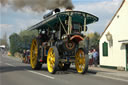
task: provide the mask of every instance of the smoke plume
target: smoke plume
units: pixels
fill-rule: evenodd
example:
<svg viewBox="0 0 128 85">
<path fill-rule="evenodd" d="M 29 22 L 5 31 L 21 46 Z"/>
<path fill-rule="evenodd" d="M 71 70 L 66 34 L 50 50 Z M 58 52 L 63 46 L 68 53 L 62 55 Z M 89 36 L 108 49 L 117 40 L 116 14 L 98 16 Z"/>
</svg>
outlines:
<svg viewBox="0 0 128 85">
<path fill-rule="evenodd" d="M 3 6 L 8 5 L 12 7 L 13 9 L 17 10 L 21 10 L 27 7 L 32 9 L 33 11 L 38 12 L 42 12 L 46 10 L 49 10 L 54 9 L 59 7 L 62 8 L 69 8 L 67 7 L 73 8 L 73 5 L 71 0 L 0 0 L 0 4 Z"/>
</svg>

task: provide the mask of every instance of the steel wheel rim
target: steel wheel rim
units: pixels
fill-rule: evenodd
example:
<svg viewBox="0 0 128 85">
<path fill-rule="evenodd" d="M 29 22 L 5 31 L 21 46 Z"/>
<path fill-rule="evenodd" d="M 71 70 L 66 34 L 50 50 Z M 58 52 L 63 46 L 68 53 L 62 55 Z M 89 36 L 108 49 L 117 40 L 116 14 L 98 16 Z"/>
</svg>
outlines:
<svg viewBox="0 0 128 85">
<path fill-rule="evenodd" d="M 75 57 L 75 65 L 78 73 L 82 73 L 84 70 L 86 65 L 85 62 L 86 62 L 84 52 L 83 50 L 79 49 L 76 54 Z"/>
<path fill-rule="evenodd" d="M 50 48 L 48 52 L 47 62 L 48 70 L 49 72 L 53 72 L 54 71 L 55 63 L 55 54 L 53 48 Z"/>
<path fill-rule="evenodd" d="M 38 48 L 37 41 L 35 40 L 32 41 L 31 50 L 31 54 L 30 52 L 31 56 L 30 54 L 31 64 L 32 68 L 36 68 L 35 67 L 37 63 L 38 50 Z"/>
</svg>

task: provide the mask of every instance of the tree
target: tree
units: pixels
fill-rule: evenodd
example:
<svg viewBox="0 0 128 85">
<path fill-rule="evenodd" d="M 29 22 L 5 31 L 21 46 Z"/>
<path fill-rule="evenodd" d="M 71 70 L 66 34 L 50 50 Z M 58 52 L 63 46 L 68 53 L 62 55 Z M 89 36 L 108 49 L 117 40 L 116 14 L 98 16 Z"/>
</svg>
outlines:
<svg viewBox="0 0 128 85">
<path fill-rule="evenodd" d="M 15 52 L 23 52 L 24 49 L 27 49 L 25 50 L 30 49 L 31 43 L 32 43 L 32 39 L 36 37 L 38 34 L 38 32 L 34 30 L 32 31 L 26 30 L 21 31 L 18 35 L 17 33 L 13 33 L 13 34 L 9 36 L 10 44 L 10 51 L 13 56 Z"/>
<path fill-rule="evenodd" d="M 98 50 L 99 48 L 99 44 L 100 34 L 96 32 L 88 34 L 89 40 L 89 49 L 93 49 L 94 48 Z"/>
<path fill-rule="evenodd" d="M 26 30 L 24 30 L 20 32 L 19 35 L 21 38 L 22 46 L 22 50 L 25 49 L 30 49 L 31 43 L 32 43 L 32 39 L 36 37 L 38 34 L 38 32 L 34 30 L 32 31 Z"/>
<path fill-rule="evenodd" d="M 13 33 L 12 36 L 11 34 L 9 38 L 10 42 L 10 51 L 13 56 L 15 52 L 20 52 L 21 50 L 21 38 L 17 33 Z"/>
</svg>

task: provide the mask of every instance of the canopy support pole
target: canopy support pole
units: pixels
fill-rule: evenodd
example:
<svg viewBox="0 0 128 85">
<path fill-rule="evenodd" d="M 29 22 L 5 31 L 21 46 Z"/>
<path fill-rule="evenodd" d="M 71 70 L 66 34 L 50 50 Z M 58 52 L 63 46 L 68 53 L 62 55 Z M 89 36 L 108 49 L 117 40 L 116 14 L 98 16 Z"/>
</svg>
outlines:
<svg viewBox="0 0 128 85">
<path fill-rule="evenodd" d="M 68 24 L 68 36 L 71 32 L 72 28 L 72 19 L 71 15 L 69 15 Z"/>
<path fill-rule="evenodd" d="M 58 17 L 60 22 L 66 34 L 67 34 L 67 32 L 59 16 Z"/>
<path fill-rule="evenodd" d="M 84 17 L 84 32 L 86 32 L 86 15 L 84 15 L 85 19 Z"/>
</svg>

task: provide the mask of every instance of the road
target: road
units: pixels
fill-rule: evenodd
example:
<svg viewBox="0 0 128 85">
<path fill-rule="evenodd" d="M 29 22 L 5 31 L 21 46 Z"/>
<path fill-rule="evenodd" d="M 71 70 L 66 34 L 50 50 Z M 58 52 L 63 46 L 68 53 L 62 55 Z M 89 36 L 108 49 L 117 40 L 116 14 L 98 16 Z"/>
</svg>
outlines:
<svg viewBox="0 0 128 85">
<path fill-rule="evenodd" d="M 46 65 L 43 65 L 41 70 L 36 70 L 36 71 L 31 69 L 30 65 L 28 64 L 21 63 L 21 61 L 15 59 L 7 56 L 1 56 L 0 54 L 0 85 L 128 85 L 128 82 L 123 81 L 109 78 L 105 77 L 107 78 L 101 76 L 97 76 L 96 74 L 89 72 L 83 75 L 77 73 L 75 69 L 76 68 L 70 67 L 72 68 L 67 71 L 58 71 L 55 75 L 48 73 Z"/>
</svg>

